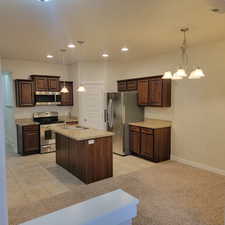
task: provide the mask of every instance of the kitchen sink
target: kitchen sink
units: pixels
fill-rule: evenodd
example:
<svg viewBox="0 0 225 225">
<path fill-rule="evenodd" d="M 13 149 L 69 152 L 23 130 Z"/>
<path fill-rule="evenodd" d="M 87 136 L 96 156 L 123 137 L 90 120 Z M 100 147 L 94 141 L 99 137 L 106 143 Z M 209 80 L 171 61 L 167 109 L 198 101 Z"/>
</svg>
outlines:
<svg viewBox="0 0 225 225">
<path fill-rule="evenodd" d="M 64 129 L 73 130 L 84 130 L 89 129 L 89 128 L 81 126 L 73 126 L 69 125 L 71 126 L 65 126 Z"/>
</svg>

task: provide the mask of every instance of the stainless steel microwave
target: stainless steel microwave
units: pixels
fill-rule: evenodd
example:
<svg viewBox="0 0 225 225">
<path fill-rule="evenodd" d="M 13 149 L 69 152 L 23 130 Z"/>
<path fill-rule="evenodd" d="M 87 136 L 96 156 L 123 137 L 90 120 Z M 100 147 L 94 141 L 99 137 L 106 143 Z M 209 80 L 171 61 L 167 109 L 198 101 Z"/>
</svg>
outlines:
<svg viewBox="0 0 225 225">
<path fill-rule="evenodd" d="M 61 93 L 59 92 L 51 92 L 37 91 L 39 92 L 35 92 L 35 101 L 37 106 L 40 105 L 38 106 L 53 105 L 60 105 L 61 103 Z"/>
</svg>

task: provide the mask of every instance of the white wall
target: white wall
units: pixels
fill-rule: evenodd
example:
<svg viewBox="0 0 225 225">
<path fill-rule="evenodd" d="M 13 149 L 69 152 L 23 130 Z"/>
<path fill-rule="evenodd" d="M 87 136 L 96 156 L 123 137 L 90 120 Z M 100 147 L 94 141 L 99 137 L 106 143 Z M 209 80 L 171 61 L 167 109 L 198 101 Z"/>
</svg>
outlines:
<svg viewBox="0 0 225 225">
<path fill-rule="evenodd" d="M 57 75 L 61 77 L 61 80 L 71 80 L 71 78 L 68 71 L 68 66 L 59 64 L 54 64 L 39 62 L 29 61 L 19 60 L 15 60 L 3 59 L 2 62 L 2 70 L 5 72 L 12 72 L 13 79 L 29 79 L 30 74 L 52 75 Z M 32 118 L 32 116 L 33 112 L 38 111 L 58 111 L 60 115 L 68 115 L 68 113 L 72 111 L 72 107 L 56 106 L 38 106 L 40 107 L 22 108 L 16 108 L 15 113 L 15 117 L 18 118 Z"/>
<path fill-rule="evenodd" d="M 224 136 L 225 132 L 225 48 L 225 41 L 223 41 L 201 46 L 190 49 L 189 53 L 191 57 L 191 63 L 202 66 L 206 74 L 206 78 L 199 80 L 189 80 L 173 81 L 172 94 L 172 108 L 152 108 L 146 107 L 144 115 L 148 118 L 156 118 L 169 120 L 173 121 L 173 134 L 172 143 L 173 141 L 172 153 L 178 157 L 203 164 L 215 168 L 225 170 L 225 140 Z M 172 70 L 175 71 L 180 62 L 179 58 L 180 54 L 179 50 L 173 53 L 127 63 L 111 63 L 108 76 L 115 76 L 119 79 L 156 75 L 163 74 L 164 71 Z"/>
<path fill-rule="evenodd" d="M 8 220 L 7 216 L 8 212 L 6 202 L 6 173 L 5 154 L 5 148 L 4 121 L 4 102 L 3 104 L 4 99 L 3 96 L 2 79 L 0 79 L 0 123 L 0 224 L 2 225 L 6 225 L 8 224 Z M 0 77 L 1 75 L 1 58 L 0 56 Z"/>
</svg>

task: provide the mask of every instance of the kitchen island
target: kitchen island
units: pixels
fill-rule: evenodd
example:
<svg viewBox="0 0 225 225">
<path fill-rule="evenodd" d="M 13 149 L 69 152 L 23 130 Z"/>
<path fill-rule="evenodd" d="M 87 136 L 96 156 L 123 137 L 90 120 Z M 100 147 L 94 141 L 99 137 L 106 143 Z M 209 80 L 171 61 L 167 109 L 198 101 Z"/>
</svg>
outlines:
<svg viewBox="0 0 225 225">
<path fill-rule="evenodd" d="M 51 128 L 56 134 L 56 163 L 64 168 L 80 179 L 82 181 L 87 184 L 107 178 L 112 177 L 113 175 L 113 162 L 112 139 L 113 133 L 102 130 L 95 129 L 89 128 L 85 128 L 77 126 L 63 126 Z"/>
</svg>

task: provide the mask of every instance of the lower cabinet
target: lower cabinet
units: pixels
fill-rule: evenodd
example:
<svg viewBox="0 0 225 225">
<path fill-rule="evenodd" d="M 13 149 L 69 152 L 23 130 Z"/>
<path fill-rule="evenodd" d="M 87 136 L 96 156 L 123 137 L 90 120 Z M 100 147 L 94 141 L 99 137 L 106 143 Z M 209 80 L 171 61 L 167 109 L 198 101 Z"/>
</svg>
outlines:
<svg viewBox="0 0 225 225">
<path fill-rule="evenodd" d="M 155 129 L 145 128 L 134 126 L 130 126 L 130 151 L 134 154 L 150 160 L 156 162 L 164 161 L 170 159 L 171 145 L 171 128 L 165 128 Z"/>
<path fill-rule="evenodd" d="M 34 154 L 35 153 L 40 153 L 40 126 L 38 125 L 29 125 L 23 126 L 17 125 L 17 137 L 18 153 L 22 155 Z"/>
</svg>

